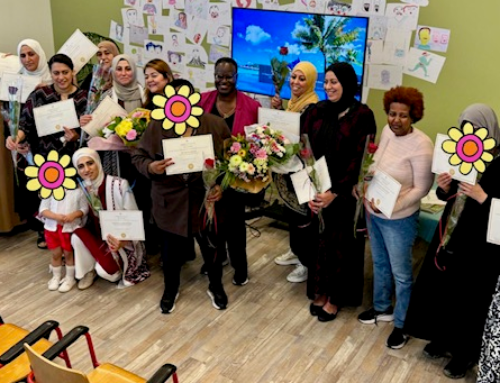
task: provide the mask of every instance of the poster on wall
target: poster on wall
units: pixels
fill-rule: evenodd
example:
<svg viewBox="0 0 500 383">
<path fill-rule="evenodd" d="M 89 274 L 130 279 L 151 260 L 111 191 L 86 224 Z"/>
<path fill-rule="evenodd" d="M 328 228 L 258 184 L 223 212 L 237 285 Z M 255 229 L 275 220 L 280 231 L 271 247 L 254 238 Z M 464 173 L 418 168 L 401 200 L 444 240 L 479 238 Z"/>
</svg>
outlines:
<svg viewBox="0 0 500 383">
<path fill-rule="evenodd" d="M 386 5 L 386 0 L 353 0 L 352 5 L 358 16 L 383 16 L 385 11 Z"/>
<path fill-rule="evenodd" d="M 436 83 L 445 61 L 445 57 L 415 48 L 410 48 L 406 65 L 404 69 L 404 73 L 417 78 L 434 83 Z"/>
<path fill-rule="evenodd" d="M 450 35 L 450 30 L 426 26 L 419 25 L 415 36 L 414 47 L 420 49 L 425 50 L 429 50 L 441 52 L 446 52 L 448 48 L 449 41 Z"/>
<path fill-rule="evenodd" d="M 403 76 L 402 67 L 397 65 L 370 65 L 368 79 L 368 87 L 374 89 L 388 90 L 403 83 Z"/>
<path fill-rule="evenodd" d="M 418 22 L 419 12 L 419 7 L 415 5 L 411 4 L 408 5 L 395 3 L 388 3 L 386 9 L 386 16 L 388 19 L 388 27 L 403 29 L 415 30 L 417 26 Z"/>
</svg>

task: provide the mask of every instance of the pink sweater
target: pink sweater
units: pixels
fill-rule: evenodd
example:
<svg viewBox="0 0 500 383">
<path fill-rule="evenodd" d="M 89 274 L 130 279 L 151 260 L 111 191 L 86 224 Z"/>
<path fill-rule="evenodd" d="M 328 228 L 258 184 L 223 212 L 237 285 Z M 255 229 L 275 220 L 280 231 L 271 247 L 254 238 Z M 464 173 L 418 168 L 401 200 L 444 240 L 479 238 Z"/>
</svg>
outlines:
<svg viewBox="0 0 500 383">
<path fill-rule="evenodd" d="M 401 190 L 392 215 L 391 220 L 400 219 L 408 217 L 418 210 L 420 206 L 420 200 L 427 194 L 431 187 L 433 182 L 434 176 L 431 170 L 434 145 L 428 136 L 414 127 L 412 132 L 404 136 L 397 137 L 387 124 L 383 129 L 378 149 L 374 156 L 375 163 L 373 165 L 375 172 L 380 169 L 402 184 Z M 387 217 L 381 213 L 375 213 L 368 207 L 370 213 L 378 217 L 387 219 Z"/>
</svg>

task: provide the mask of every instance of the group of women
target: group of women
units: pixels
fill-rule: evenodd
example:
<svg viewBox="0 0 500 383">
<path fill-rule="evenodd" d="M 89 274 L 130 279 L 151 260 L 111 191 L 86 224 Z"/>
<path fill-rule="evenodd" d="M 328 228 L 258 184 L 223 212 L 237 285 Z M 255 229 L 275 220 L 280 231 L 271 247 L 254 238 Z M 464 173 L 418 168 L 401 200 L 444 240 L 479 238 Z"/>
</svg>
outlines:
<svg viewBox="0 0 500 383">
<path fill-rule="evenodd" d="M 387 118 L 371 173 L 384 172 L 402 184 L 392 216 L 387 217 L 378 208 L 377 200 L 365 200 L 366 221 L 374 268 L 374 307 L 358 315 L 361 322 L 394 321 L 394 329 L 387 341 L 387 347 L 398 349 L 404 346 L 409 334 L 431 340 L 424 350 L 426 357 L 439 358 L 449 352 L 454 356 L 443 372 L 451 378 L 461 377 L 479 356 L 483 326 L 488 317 L 479 372 L 485 382 L 498 372 L 491 357 L 498 354 L 498 287 L 488 316 L 488 307 L 500 273 L 496 256 L 498 246 L 487 242 L 485 232 L 492 198 L 500 198 L 500 188 L 494 180 L 500 173 L 499 149 L 500 131 L 494 110 L 482 104 L 472 105 L 463 112 L 459 122 L 470 122 L 476 129 L 485 127 L 498 144 L 490 153 L 495 157 L 475 186 L 454 182 L 448 173 L 437 176 L 437 195 L 448 202 L 444 214 L 416 283 L 413 288 L 412 247 L 417 234 L 419 203 L 434 183 L 431 168 L 433 144 L 427 135 L 413 125 L 423 117 L 423 95 L 415 88 L 397 87 L 385 93 L 383 103 Z M 43 51 L 35 40 L 24 40 L 18 49 L 24 73 L 42 76 L 43 82 L 29 97 L 22 111 L 18 136 L 6 138 L 7 149 L 45 155 L 51 150 L 70 155 L 87 192 L 100 201 L 101 208 L 109 210 L 138 209 L 134 195 L 150 203 L 140 207 L 145 213 L 145 224 L 154 224 L 160 231 L 165 290 L 159 305 L 163 313 L 172 313 L 179 295 L 181 266 L 192 252 L 194 238 L 199 243 L 209 281 L 208 293 L 215 308 L 224 310 L 229 302 L 222 284 L 222 254 L 227 248 L 235 272 L 233 284 L 241 286 L 248 282 L 244 212 L 245 204 L 237 191 L 222 192 L 215 184 L 207 202 L 214 203 L 221 224 L 218 235 L 204 227 L 200 214 L 206 201 L 201 173 L 167 176 L 164 170 L 176 161 L 171 158 L 157 158 L 162 151 L 161 140 L 178 137 L 172 130 L 163 129 L 160 121 L 152 121 L 139 145 L 122 164 L 133 164 L 138 171 L 119 178 L 111 168 L 104 170 L 98 152 L 88 148 L 78 149 L 81 129 L 65 129 L 61 133 L 41 138 L 37 136 L 33 108 L 62 100 L 73 99 L 82 127 L 92 119 L 86 114 L 86 92 L 73 83 L 73 64 L 68 56 L 57 54 L 46 63 Z M 323 323 L 334 320 L 343 306 L 361 304 L 363 287 L 364 237 L 354 233 L 354 217 L 358 195 L 358 178 L 367 143 L 374 140 L 376 126 L 373 111 L 356 99 L 359 81 L 353 67 L 346 63 L 335 63 L 326 68 L 323 86 L 327 99 L 321 102 L 316 92 L 317 70 L 310 62 L 300 62 L 290 73 L 291 98 L 285 107 L 277 94 L 272 101 L 272 107 L 300 113 L 300 133 L 308 136 L 315 159 L 325 157 L 332 186 L 328 191 L 314 195 L 306 206 L 298 204 L 288 175 L 275 176 L 275 183 L 285 203 L 290 226 L 290 251 L 276 259 L 277 264 L 299 264 L 290 281 L 307 281 L 307 296 L 311 299 L 310 314 Z M 101 241 L 98 215 L 90 209 L 86 226 L 75 230 L 72 239 L 78 288 L 89 288 L 97 274 L 110 281 L 121 280 L 124 285 L 135 284 L 149 277 L 145 248 L 141 242 L 127 242 L 112 238 Z M 223 141 L 232 134 L 243 133 L 243 127 L 256 122 L 259 103 L 236 89 L 238 65 L 231 58 L 221 58 L 215 65 L 215 90 L 202 94 L 200 105 L 205 111 L 197 129 L 187 128 L 182 136 L 212 134 L 216 153 L 222 155 Z M 135 63 L 131 57 L 118 54 L 118 50 L 110 41 L 99 44 L 100 64 L 113 74 L 105 92 L 129 112 L 138 107 L 153 109 L 152 96 L 162 94 L 167 83 L 190 94 L 195 91 L 186 80 L 174 80 L 169 66 L 160 59 L 151 60 L 144 68 L 146 90 L 137 82 Z M 468 197 L 450 241 L 441 247 L 444 227 L 458 193 Z M 130 185 L 142 177 L 138 187 L 131 190 Z M 475 251 L 471 252 L 465 242 L 474 243 Z"/>
</svg>

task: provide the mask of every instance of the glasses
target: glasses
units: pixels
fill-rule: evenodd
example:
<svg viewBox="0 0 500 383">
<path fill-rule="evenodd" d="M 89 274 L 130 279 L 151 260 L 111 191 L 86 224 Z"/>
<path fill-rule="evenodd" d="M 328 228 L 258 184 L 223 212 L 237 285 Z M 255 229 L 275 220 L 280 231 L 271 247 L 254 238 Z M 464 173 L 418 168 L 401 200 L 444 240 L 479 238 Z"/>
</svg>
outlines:
<svg viewBox="0 0 500 383">
<path fill-rule="evenodd" d="M 230 75 L 220 75 L 216 73 L 215 75 L 215 79 L 216 81 L 220 81 L 224 80 L 226 81 L 230 81 L 234 80 L 237 74 L 238 73 L 234 73 Z"/>
</svg>

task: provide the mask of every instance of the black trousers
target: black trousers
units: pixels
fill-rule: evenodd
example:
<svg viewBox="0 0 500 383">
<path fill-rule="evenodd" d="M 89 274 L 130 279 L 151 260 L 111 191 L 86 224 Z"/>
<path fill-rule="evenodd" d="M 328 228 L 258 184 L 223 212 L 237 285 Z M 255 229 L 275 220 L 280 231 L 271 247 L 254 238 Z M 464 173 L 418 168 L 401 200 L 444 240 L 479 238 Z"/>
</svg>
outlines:
<svg viewBox="0 0 500 383">
<path fill-rule="evenodd" d="M 193 237 L 185 237 L 164 231 L 162 231 L 162 248 L 161 253 L 163 265 L 163 269 L 165 289 L 165 293 L 175 297 L 179 289 L 181 268 L 185 262 L 187 256 L 191 253 L 193 245 Z M 202 250 L 204 261 L 207 266 L 208 276 L 211 288 L 216 290 L 222 288 L 222 266 L 221 257 L 217 256 L 216 249 L 210 246 L 209 241 L 207 237 L 197 234 L 194 237 Z"/>
</svg>

